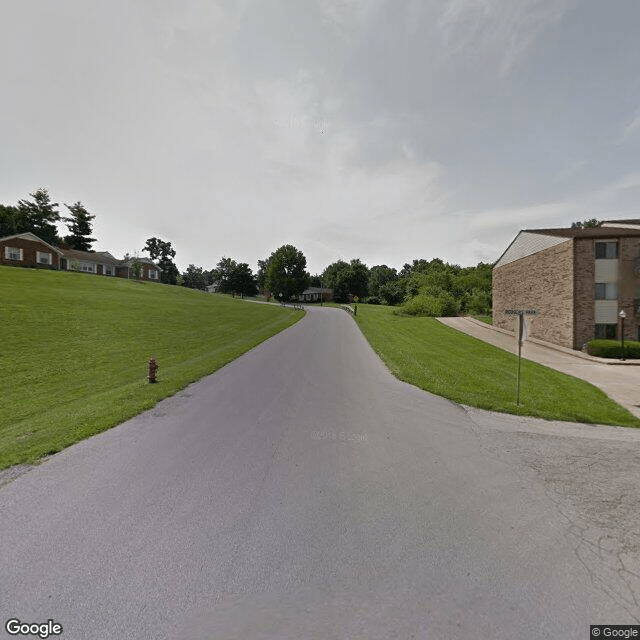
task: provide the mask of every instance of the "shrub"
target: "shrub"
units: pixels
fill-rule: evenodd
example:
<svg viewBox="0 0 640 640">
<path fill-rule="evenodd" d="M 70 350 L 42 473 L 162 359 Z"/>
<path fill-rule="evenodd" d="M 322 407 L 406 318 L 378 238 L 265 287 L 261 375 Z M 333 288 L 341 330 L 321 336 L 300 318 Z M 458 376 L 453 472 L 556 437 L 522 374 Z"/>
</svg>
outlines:
<svg viewBox="0 0 640 640">
<path fill-rule="evenodd" d="M 427 316 L 435 317 L 452 316 L 456 315 L 460 311 L 460 306 L 453 296 L 444 292 L 437 296 L 433 296 L 421 294 L 409 299 L 401 306 L 400 311 L 408 315 Z"/>
<path fill-rule="evenodd" d="M 594 356 L 606 358 L 620 358 L 621 352 L 621 340 L 600 339 L 590 340 L 587 346 L 587 353 Z M 640 342 L 636 341 L 629 341 L 625 340 L 625 358 L 640 358 Z"/>
<path fill-rule="evenodd" d="M 370 296 L 363 301 L 367 303 L 368 304 L 378 305 L 382 303 L 381 302 L 380 298 L 377 296 Z"/>
<path fill-rule="evenodd" d="M 481 290 L 476 288 L 471 293 L 466 300 L 466 311 L 471 314 L 486 315 L 490 315 L 492 304 L 492 297 L 490 292 Z"/>
</svg>

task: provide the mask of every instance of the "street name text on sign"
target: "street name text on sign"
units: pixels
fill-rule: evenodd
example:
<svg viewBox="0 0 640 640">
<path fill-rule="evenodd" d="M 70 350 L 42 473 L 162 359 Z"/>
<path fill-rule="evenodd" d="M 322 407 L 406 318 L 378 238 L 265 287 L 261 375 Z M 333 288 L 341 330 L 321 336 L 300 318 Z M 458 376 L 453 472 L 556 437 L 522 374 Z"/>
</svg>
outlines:
<svg viewBox="0 0 640 640">
<path fill-rule="evenodd" d="M 538 309 L 506 309 L 504 313 L 507 315 L 516 315 L 520 316 L 525 315 L 538 315 Z"/>
</svg>

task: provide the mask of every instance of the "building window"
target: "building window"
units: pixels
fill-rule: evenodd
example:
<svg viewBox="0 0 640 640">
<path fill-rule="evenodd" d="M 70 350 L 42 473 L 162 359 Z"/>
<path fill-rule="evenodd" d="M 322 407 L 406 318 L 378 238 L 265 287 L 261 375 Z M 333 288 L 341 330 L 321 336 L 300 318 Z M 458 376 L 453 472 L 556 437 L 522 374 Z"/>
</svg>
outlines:
<svg viewBox="0 0 640 640">
<path fill-rule="evenodd" d="M 104 274 L 108 276 L 113 276 L 113 267 L 110 265 L 105 265 L 104 268 Z"/>
<path fill-rule="evenodd" d="M 618 288 L 617 283 L 596 283 L 595 288 L 595 300 L 617 300 L 618 296 Z"/>
<path fill-rule="evenodd" d="M 615 339 L 617 336 L 617 324 L 595 324 L 595 339 Z"/>
<path fill-rule="evenodd" d="M 95 264 L 91 262 L 82 262 L 80 265 L 80 270 L 84 272 L 93 273 L 95 273 Z"/>
<path fill-rule="evenodd" d="M 595 259 L 618 259 L 618 242 L 595 242 Z"/>
<path fill-rule="evenodd" d="M 158 271 L 154 269 L 149 269 L 148 274 L 148 278 L 151 279 L 157 280 L 158 278 Z"/>
<path fill-rule="evenodd" d="M 10 260 L 21 261 L 23 256 L 22 249 L 5 246 L 5 259 Z"/>
<path fill-rule="evenodd" d="M 38 251 L 37 252 L 37 260 L 38 264 L 52 265 L 52 257 L 51 253 L 46 253 Z"/>
</svg>

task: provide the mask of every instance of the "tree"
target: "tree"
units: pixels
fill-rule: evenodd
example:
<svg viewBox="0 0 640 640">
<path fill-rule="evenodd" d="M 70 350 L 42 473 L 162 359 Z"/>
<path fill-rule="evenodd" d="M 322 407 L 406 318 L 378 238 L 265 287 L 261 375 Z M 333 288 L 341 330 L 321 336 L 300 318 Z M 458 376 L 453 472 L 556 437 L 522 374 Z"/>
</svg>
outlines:
<svg viewBox="0 0 640 640">
<path fill-rule="evenodd" d="M 256 275 L 256 279 L 257 285 L 259 289 L 266 289 L 266 281 L 270 258 L 264 260 L 257 260 L 258 270 Z"/>
<path fill-rule="evenodd" d="M 213 280 L 218 283 L 218 290 L 222 293 L 238 293 L 250 296 L 256 295 L 257 292 L 256 279 L 247 263 L 238 263 L 230 258 L 223 257 L 211 272 Z"/>
<path fill-rule="evenodd" d="M 247 263 L 237 263 L 230 274 L 230 281 L 229 283 L 233 292 L 248 296 L 253 296 L 257 294 L 257 288 L 255 278 L 252 271 Z"/>
<path fill-rule="evenodd" d="M 131 263 L 130 268 L 133 275 L 135 279 L 140 280 L 142 273 L 143 267 L 142 263 L 136 256 Z"/>
<path fill-rule="evenodd" d="M 294 296 L 301 294 L 308 285 L 308 278 L 306 270 L 306 259 L 303 253 L 292 245 L 284 245 L 271 254 L 268 260 L 268 267 L 265 280 L 266 287 L 279 299 L 281 293 L 283 300 L 288 301 Z"/>
<path fill-rule="evenodd" d="M 377 265 L 370 268 L 369 273 L 368 288 L 370 296 L 380 296 L 380 290 L 382 286 L 388 282 L 395 282 L 398 278 L 397 270 L 386 265 Z"/>
<path fill-rule="evenodd" d="M 143 251 L 148 252 L 152 260 L 157 263 L 161 270 L 160 279 L 161 283 L 176 285 L 179 273 L 178 269 L 172 259 L 176 256 L 176 251 L 172 247 L 170 242 L 164 241 L 155 237 L 147 239 Z"/>
<path fill-rule="evenodd" d="M 27 231 L 24 218 L 17 207 L 6 205 L 0 205 L 0 237 L 4 237 Z"/>
<path fill-rule="evenodd" d="M 348 302 L 350 295 L 357 296 L 362 299 L 367 296 L 368 291 L 369 269 L 358 259 L 352 259 L 350 263 L 340 260 L 328 266 L 323 273 L 322 278 L 324 283 L 329 287 L 333 289 L 333 296 L 336 301 L 341 302 Z"/>
<path fill-rule="evenodd" d="M 358 259 L 352 259 L 349 266 L 348 277 L 349 293 L 362 299 L 368 295 L 369 268 Z"/>
<path fill-rule="evenodd" d="M 379 287 L 379 297 L 386 302 L 387 305 L 394 306 L 399 304 L 403 301 L 405 293 L 400 282 L 396 281 L 388 281 Z"/>
<path fill-rule="evenodd" d="M 602 222 L 594 218 L 588 220 L 582 221 L 576 221 L 571 224 L 571 228 L 591 228 L 600 226 Z"/>
<path fill-rule="evenodd" d="M 192 264 L 190 264 L 187 269 L 182 275 L 182 286 L 200 290 L 205 290 L 205 279 L 202 267 L 196 267 Z"/>
<path fill-rule="evenodd" d="M 348 276 L 349 264 L 342 260 L 338 260 L 325 268 L 322 275 L 322 280 L 325 285 L 333 290 L 333 298 L 338 302 L 348 302 L 349 291 L 348 282 Z"/>
<path fill-rule="evenodd" d="M 218 291 L 222 293 L 230 293 L 234 291 L 232 280 L 232 275 L 238 264 L 232 259 L 223 256 L 215 267 L 211 272 L 214 280 L 218 285 Z"/>
<path fill-rule="evenodd" d="M 89 213 L 80 201 L 72 205 L 65 204 L 71 215 L 62 219 L 67 223 L 67 227 L 70 231 L 70 235 L 64 237 L 64 243 L 68 245 L 71 249 L 83 251 L 91 251 L 91 246 L 97 239 L 90 237 L 92 233 L 92 227 L 91 222 L 96 216 Z"/>
<path fill-rule="evenodd" d="M 24 200 L 18 201 L 18 210 L 25 220 L 28 228 L 24 231 L 30 231 L 45 241 L 51 244 L 60 244 L 60 239 L 57 234 L 57 229 L 56 224 L 61 219 L 57 208 L 59 203 L 52 203 L 49 195 L 46 189 L 40 188 L 34 193 L 29 195 L 34 201 Z"/>
<path fill-rule="evenodd" d="M 382 298 L 389 294 L 389 301 L 402 291 L 404 295 L 404 308 L 407 313 L 450 315 L 455 312 L 489 313 L 491 308 L 492 265 L 481 263 L 474 267 L 462 267 L 445 263 L 437 258 L 430 261 L 422 260 L 414 260 L 412 264 L 405 264 L 398 281 L 394 283 L 389 282 L 381 287 Z M 392 283 L 398 287 L 395 291 L 391 287 Z"/>
</svg>

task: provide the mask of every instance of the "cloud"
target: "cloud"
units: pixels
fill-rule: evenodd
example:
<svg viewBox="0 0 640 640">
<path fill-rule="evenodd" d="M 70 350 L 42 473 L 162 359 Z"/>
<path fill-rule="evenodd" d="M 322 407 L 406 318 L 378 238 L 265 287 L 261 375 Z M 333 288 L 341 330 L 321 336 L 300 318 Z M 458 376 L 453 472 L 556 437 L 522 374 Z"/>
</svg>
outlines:
<svg viewBox="0 0 640 640">
<path fill-rule="evenodd" d="M 640 130 L 640 111 L 639 109 L 629 123 L 625 126 L 622 138 L 622 141 L 625 141 L 634 135 L 636 131 Z"/>
<path fill-rule="evenodd" d="M 318 0 L 318 6 L 327 23 L 341 30 L 344 35 L 353 37 L 356 36 L 369 25 L 384 3 L 384 0 Z"/>
<path fill-rule="evenodd" d="M 444 45 L 449 55 L 465 54 L 488 55 L 497 58 L 499 74 L 506 75 L 512 69 L 545 31 L 559 23 L 575 4 L 575 0 L 448 0 L 440 16 L 438 23 Z"/>
</svg>

